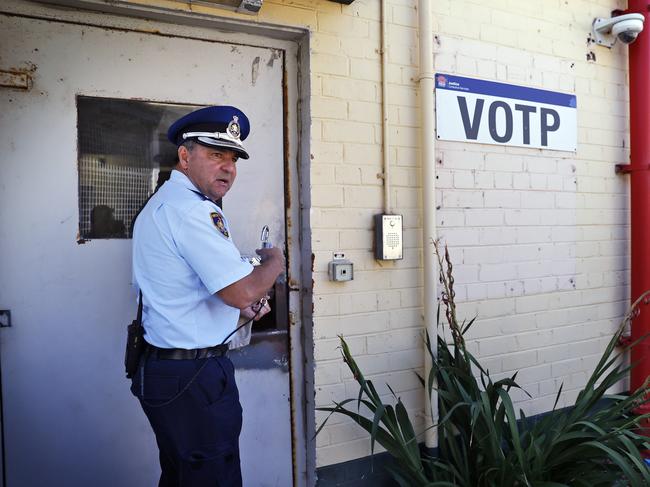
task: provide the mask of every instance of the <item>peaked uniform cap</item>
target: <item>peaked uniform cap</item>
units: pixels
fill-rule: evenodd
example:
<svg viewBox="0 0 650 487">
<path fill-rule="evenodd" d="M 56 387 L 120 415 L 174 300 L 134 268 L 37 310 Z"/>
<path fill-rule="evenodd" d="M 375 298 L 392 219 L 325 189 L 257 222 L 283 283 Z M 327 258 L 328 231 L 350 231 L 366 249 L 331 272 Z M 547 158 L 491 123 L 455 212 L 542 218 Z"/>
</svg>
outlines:
<svg viewBox="0 0 650 487">
<path fill-rule="evenodd" d="M 167 133 L 168 138 L 174 145 L 179 146 L 188 140 L 194 140 L 204 146 L 225 148 L 237 152 L 242 159 L 248 159 L 249 155 L 242 142 L 247 138 L 250 132 L 250 125 L 248 117 L 235 106 L 212 106 L 199 109 L 180 118 L 171 125 Z"/>
</svg>

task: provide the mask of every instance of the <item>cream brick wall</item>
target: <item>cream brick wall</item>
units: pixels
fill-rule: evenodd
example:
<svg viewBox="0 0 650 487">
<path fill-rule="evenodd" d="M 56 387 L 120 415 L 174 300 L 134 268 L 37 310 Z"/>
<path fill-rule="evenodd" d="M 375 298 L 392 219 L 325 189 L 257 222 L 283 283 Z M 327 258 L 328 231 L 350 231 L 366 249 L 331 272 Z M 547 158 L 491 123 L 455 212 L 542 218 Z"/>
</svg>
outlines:
<svg viewBox="0 0 650 487">
<path fill-rule="evenodd" d="M 434 1 L 436 31 L 434 61 L 438 71 L 572 93 L 578 96 L 579 144 L 577 153 L 441 142 L 437 146 L 437 186 L 439 235 L 450 245 L 455 262 L 457 290 L 463 316 L 481 318 L 473 329 L 471 346 L 498 377 L 520 370 L 519 379 L 533 398 L 520 395 L 518 404 L 530 415 L 550 410 L 561 382 L 565 384 L 562 406 L 574 399 L 625 308 L 627 293 L 627 182 L 612 172 L 614 163 L 627 161 L 626 90 L 626 50 L 619 45 L 611 52 L 586 45 L 591 19 L 623 6 L 616 2 L 495 1 Z M 370 217 L 380 206 L 379 193 L 356 188 L 360 166 L 363 186 L 376 185 L 380 154 L 377 149 L 362 160 L 346 157 L 348 138 L 339 135 L 348 178 L 336 180 L 343 194 L 341 209 L 331 210 L 314 201 L 313 224 L 315 239 L 337 235 L 341 251 L 353 251 L 362 284 L 328 284 L 325 273 L 332 249 L 320 247 L 316 257 L 316 302 L 315 335 L 318 352 L 316 374 L 318 404 L 354 396 L 356 390 L 334 351 L 336 332 L 353 338 L 352 348 L 364 371 L 381 384 L 384 375 L 400 370 L 406 385 L 389 381 L 402 397 L 412 398 L 411 409 L 417 413 L 421 403 L 417 382 L 409 388 L 407 365 L 415 357 L 420 358 L 419 194 L 417 163 L 417 95 L 415 86 L 417 46 L 415 1 L 389 2 L 390 142 L 395 186 L 392 191 L 397 211 L 405 214 L 407 258 L 402 262 L 379 266 L 370 256 Z M 336 424 L 322 432 L 318 445 L 318 465 L 340 462 L 369 453 L 361 433 L 339 417 Z M 364 114 L 380 96 L 367 85 L 361 100 L 356 79 L 335 82 L 339 89 L 346 82 L 349 116 L 360 103 Z M 375 136 L 379 144 L 379 104 L 361 122 L 374 122 Z M 349 229 L 347 214 L 364 204 L 369 211 L 349 213 L 361 225 Z M 330 89 L 326 104 L 332 111 L 339 94 Z M 387 314 L 381 308 L 382 301 L 401 309 Z M 596 62 L 586 60 L 592 50 L 596 55 Z M 390 295 L 383 290 L 388 281 Z"/>
<path fill-rule="evenodd" d="M 452 1 L 433 1 L 436 34 L 434 60 L 437 71 L 572 93 L 578 95 L 578 151 L 574 153 L 446 142 L 437 143 L 437 194 L 439 235 L 450 245 L 455 261 L 457 292 L 463 317 L 481 317 L 472 330 L 471 346 L 498 378 L 520 369 L 519 380 L 533 398 L 519 394 L 519 405 L 530 415 L 550 410 L 561 383 L 565 386 L 560 405 L 570 404 L 584 383 L 626 307 L 629 276 L 627 179 L 614 174 L 614 164 L 628 160 L 626 48 L 618 45 L 611 52 L 586 43 L 592 19 L 624 6 L 624 2 L 496 1 Z M 418 368 L 420 357 L 420 218 L 417 150 L 418 100 L 415 86 L 417 46 L 415 1 L 389 1 L 389 97 L 391 160 L 396 176 L 392 190 L 397 212 L 405 214 L 407 257 L 403 262 L 379 265 L 370 257 L 370 216 L 379 208 L 381 195 L 366 186 L 378 184 L 379 154 L 377 150 L 364 159 L 346 157 L 350 125 L 337 121 L 343 132 L 325 140 L 325 131 L 312 134 L 330 143 L 341 142 L 346 176 L 336 181 L 343 194 L 339 210 L 313 202 L 314 238 L 338 236 L 339 250 L 351 251 L 362 281 L 351 285 L 327 283 L 325 271 L 332 249 L 320 247 L 316 257 L 315 291 L 317 302 L 315 323 L 317 403 L 353 397 L 357 389 L 334 352 L 336 332 L 351 338 L 351 346 L 363 370 L 381 385 L 385 377 L 417 414 L 422 401 L 408 368 Z M 318 444 L 319 466 L 368 454 L 368 446 L 358 428 L 349 428 L 346 420 L 335 418 L 336 423 L 324 430 Z M 370 114 L 367 110 L 380 99 L 375 83 L 359 88 L 356 72 L 351 70 L 348 79 L 331 83 L 347 86 L 348 122 L 358 106 L 369 116 L 351 121 L 373 124 L 375 140 L 379 145 L 379 103 Z M 332 111 L 340 93 L 330 89 L 326 103 Z M 357 228 L 341 227 L 348 214 L 360 224 Z M 357 142 L 364 143 L 370 136 L 364 125 Z M 381 303 L 397 308 L 386 314 Z M 379 81 L 371 73 L 361 79 Z M 364 65 L 376 75 L 372 62 Z M 360 189 L 358 167 L 362 174 Z"/>
<path fill-rule="evenodd" d="M 579 391 L 626 308 L 629 276 L 627 178 L 614 175 L 614 164 L 627 162 L 629 155 L 626 76 L 627 48 L 617 45 L 611 51 L 586 44 L 592 18 L 626 6 L 621 1 L 563 2 L 540 0 L 523 2 L 462 1 L 434 2 L 437 30 L 434 59 L 438 71 L 577 94 L 578 106 L 578 149 L 576 153 L 445 142 L 437 143 L 438 233 L 452 248 L 457 270 L 456 282 L 462 317 L 480 316 L 471 333 L 479 355 L 499 378 L 520 369 L 519 380 L 533 398 L 521 397 L 519 406 L 529 415 L 548 411 L 562 382 L 565 390 L 560 406 L 569 404 Z M 589 61 L 586 54 L 593 52 L 597 60 Z"/>
<path fill-rule="evenodd" d="M 551 409 L 559 384 L 564 383 L 563 406 L 574 398 L 626 308 L 629 278 L 627 177 L 614 175 L 614 164 L 628 161 L 626 48 L 618 44 L 611 51 L 587 44 L 592 18 L 626 6 L 623 0 L 431 0 L 434 12 L 434 62 L 436 71 L 577 94 L 578 106 L 578 149 L 576 153 L 451 142 L 436 143 L 438 235 L 450 246 L 455 265 L 456 290 L 462 316 L 480 318 L 472 330 L 470 346 L 497 377 L 520 369 L 519 379 L 533 398 L 518 396 L 519 405 L 530 415 Z M 372 256 L 372 216 L 382 210 L 381 124 L 380 1 L 358 0 L 348 7 L 324 0 L 266 0 L 258 17 L 239 16 L 242 20 L 308 27 L 311 32 L 311 215 L 314 262 L 314 338 L 316 403 L 320 406 L 357 395 L 357 389 L 337 350 L 337 334 L 344 334 L 362 369 L 387 396 L 386 381 L 400 395 L 421 427 L 422 392 L 414 374 L 423 360 L 421 337 L 421 197 L 418 130 L 419 122 L 417 85 L 418 67 L 417 0 L 387 0 L 390 157 L 394 211 L 404 215 L 404 261 L 378 263 Z M 369 454 L 369 442 L 364 432 L 336 415 L 316 438 L 318 466 L 342 462 Z M 329 283 L 326 266 L 334 251 L 343 251 L 355 264 L 355 280 L 348 283 Z M 224 11 L 193 4 L 192 10 L 224 16 Z"/>
<path fill-rule="evenodd" d="M 317 123 L 312 123 L 312 229 L 314 254 L 314 319 L 316 404 L 322 406 L 358 395 L 357 385 L 339 356 L 337 335 L 344 334 L 361 367 L 388 399 L 390 393 L 385 384 L 389 383 L 411 411 L 417 425 L 422 425 L 423 392 L 413 371 L 421 368 L 423 357 L 421 335 L 421 285 L 420 228 L 421 224 L 418 152 L 417 69 L 417 18 L 414 1 L 389 1 L 387 10 L 389 23 L 389 109 L 392 175 L 391 195 L 397 212 L 405 217 L 405 249 L 403 262 L 378 263 L 372 256 L 372 216 L 381 212 L 383 206 L 381 136 L 380 3 L 373 0 L 358 0 L 348 7 L 341 7 L 335 16 L 319 11 L 323 3 L 314 2 L 317 20 L 312 43 L 312 85 L 321 89 L 312 96 L 312 116 Z M 334 416 L 317 437 L 317 464 L 321 466 L 369 455 L 370 443 L 363 431 L 343 418 Z M 333 251 L 344 251 L 355 264 L 355 280 L 348 283 L 332 283 L 327 278 L 327 266 Z M 326 415 L 317 413 L 317 423 L 321 422 Z"/>
</svg>

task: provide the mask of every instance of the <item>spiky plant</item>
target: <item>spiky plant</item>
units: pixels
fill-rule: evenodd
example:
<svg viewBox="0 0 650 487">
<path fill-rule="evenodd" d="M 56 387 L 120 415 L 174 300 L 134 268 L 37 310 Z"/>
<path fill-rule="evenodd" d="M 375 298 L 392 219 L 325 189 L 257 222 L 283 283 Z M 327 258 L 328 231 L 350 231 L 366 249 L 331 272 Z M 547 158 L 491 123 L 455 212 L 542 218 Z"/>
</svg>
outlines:
<svg viewBox="0 0 650 487">
<path fill-rule="evenodd" d="M 403 403 L 393 390 L 394 404 L 384 404 L 371 380 L 366 379 L 357 365 L 344 339 L 340 337 L 343 358 L 359 385 L 358 397 L 318 409 L 348 416 L 370 434 L 372 453 L 376 443 L 381 444 L 396 461 L 387 469 L 401 486 L 437 486 L 490 487 L 528 486 L 540 487 L 583 486 L 613 486 L 620 482 L 636 487 L 650 486 L 650 473 L 640 453 L 650 447 L 649 443 L 639 430 L 649 415 L 637 416 L 633 411 L 648 400 L 648 384 L 629 394 L 607 394 L 608 390 L 625 378 L 631 367 L 625 364 L 624 355 L 632 345 L 617 350 L 617 344 L 637 306 L 646 304 L 647 292 L 637 300 L 608 344 L 598 364 L 571 408 L 556 409 L 563 388 L 558 391 L 553 409 L 536 422 L 530 422 L 521 410 L 517 417 L 510 393 L 512 389 L 521 389 L 516 382 L 516 375 L 495 382 L 467 348 L 464 335 L 475 322 L 458 323 L 454 292 L 453 267 L 446 248 L 444 255 L 436 248 L 440 266 L 441 298 L 446 324 L 437 323 L 443 330 L 436 338 L 436 354 L 428 337 L 426 342 L 433 364 L 426 381 L 420 379 L 430 394 L 433 388 L 437 393 L 440 419 L 438 425 L 439 448 L 437 457 L 428 456 L 418 445 L 418 439 Z M 447 330 L 452 337 L 449 343 L 445 337 Z M 328 416 L 318 429 L 317 434 L 327 422 Z M 356 409 L 349 409 L 348 404 L 356 404 Z"/>
</svg>

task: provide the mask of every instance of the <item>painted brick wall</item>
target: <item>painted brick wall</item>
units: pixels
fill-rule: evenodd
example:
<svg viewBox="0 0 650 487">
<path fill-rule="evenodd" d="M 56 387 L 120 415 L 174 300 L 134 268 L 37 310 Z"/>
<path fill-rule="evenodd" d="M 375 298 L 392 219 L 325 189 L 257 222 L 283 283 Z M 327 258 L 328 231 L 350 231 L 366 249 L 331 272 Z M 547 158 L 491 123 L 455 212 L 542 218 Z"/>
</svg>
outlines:
<svg viewBox="0 0 650 487">
<path fill-rule="evenodd" d="M 405 240 L 404 259 L 399 262 L 376 262 L 372 253 L 373 235 L 372 216 L 383 211 L 381 135 L 380 3 L 372 0 L 359 0 L 349 7 L 343 7 L 336 22 L 330 23 L 330 17 L 318 13 L 318 31 L 314 33 L 312 60 L 312 154 L 312 225 L 313 231 L 315 299 L 314 335 L 315 343 L 317 405 L 331 405 L 332 401 L 357 397 L 358 387 L 343 363 L 338 348 L 338 333 L 345 336 L 362 370 L 388 399 L 387 382 L 403 400 L 418 426 L 422 429 L 423 392 L 414 371 L 422 368 L 423 344 L 421 336 L 421 222 L 418 150 L 417 41 L 416 1 L 387 1 L 389 47 L 388 55 L 390 157 L 391 163 L 391 196 L 395 211 L 404 215 Z M 317 437 L 317 464 L 321 466 L 369 455 L 370 447 L 367 434 L 344 418 L 334 416 Z M 328 282 L 327 265 L 336 249 L 342 251 L 355 263 L 355 280 L 348 283 Z M 317 422 L 323 421 L 325 414 L 317 414 Z"/>
<path fill-rule="evenodd" d="M 471 347 L 497 377 L 520 370 L 519 379 L 533 398 L 520 395 L 518 404 L 530 415 L 550 410 L 561 382 L 565 385 L 561 405 L 569 404 L 585 381 L 626 307 L 628 275 L 628 210 L 626 178 L 614 174 L 614 163 L 628 161 L 626 47 L 618 45 L 611 51 L 587 43 L 592 18 L 625 6 L 617 1 L 442 1 L 434 1 L 435 42 L 434 63 L 437 71 L 577 94 L 578 100 L 578 151 L 573 153 L 449 142 L 437 143 L 437 192 L 439 236 L 450 246 L 456 269 L 457 295 L 463 317 L 480 316 L 473 329 Z M 418 368 L 422 356 L 420 332 L 420 234 L 417 90 L 417 15 L 414 1 L 389 1 L 389 100 L 391 161 L 395 178 L 392 190 L 396 211 L 405 215 L 405 261 L 380 265 L 371 258 L 371 217 L 381 206 L 379 171 L 380 109 L 377 12 L 367 2 L 355 1 L 355 10 L 341 9 L 369 22 L 369 28 L 358 28 L 351 52 L 343 31 L 336 32 L 337 40 L 319 41 L 324 32 L 314 34 L 314 61 L 322 54 L 326 66 L 313 65 L 313 220 L 315 259 L 315 330 L 317 403 L 322 404 L 355 396 L 356 388 L 336 353 L 336 333 L 345 334 L 363 370 L 380 386 L 389 381 L 417 416 L 423 402 L 412 369 Z M 369 454 L 365 433 L 338 417 L 318 438 L 318 465 L 334 463 Z M 357 266 L 356 280 L 349 284 L 328 283 L 325 270 L 333 249 L 344 250 Z M 341 55 L 348 60 L 349 70 L 342 69 Z"/>
<path fill-rule="evenodd" d="M 624 312 L 628 295 L 628 211 L 627 178 L 614 175 L 614 164 L 628 161 L 627 91 L 626 84 L 627 48 L 618 44 L 611 51 L 586 43 L 592 19 L 624 6 L 625 2 L 607 1 L 434 2 L 438 27 L 434 58 L 437 71 L 577 94 L 578 104 L 578 149 L 576 153 L 445 142 L 437 144 L 437 191 L 439 235 L 451 246 L 456 268 L 457 294 L 464 303 L 460 307 L 465 318 L 480 316 L 472 331 L 473 348 L 497 377 L 521 370 L 518 378 L 533 398 L 520 397 L 520 406 L 530 415 L 550 410 L 560 384 L 565 383 L 561 407 L 574 400 Z"/>
<path fill-rule="evenodd" d="M 617 44 L 611 51 L 587 43 L 592 19 L 625 7 L 625 0 L 432 0 L 434 12 L 434 63 L 437 71 L 577 94 L 578 104 L 578 151 L 574 153 L 450 142 L 436 144 L 438 234 L 450 247 L 455 266 L 457 298 L 462 316 L 481 318 L 473 328 L 471 347 L 496 376 L 521 370 L 519 379 L 533 398 L 519 397 L 520 405 L 529 415 L 549 410 L 561 382 L 565 391 L 561 406 L 572 401 L 625 310 L 629 277 L 627 177 L 614 175 L 614 164 L 628 161 L 626 47 Z M 417 59 L 417 0 L 387 0 L 390 157 L 394 211 L 404 215 L 404 261 L 378 263 L 372 256 L 372 216 L 382 210 L 381 126 L 380 9 L 378 0 L 356 0 L 350 7 L 323 0 L 265 0 L 263 10 L 252 21 L 309 27 L 311 31 L 311 151 L 312 245 L 314 252 L 314 318 L 316 403 L 320 406 L 357 395 L 355 383 L 339 357 L 337 334 L 344 334 L 361 367 L 388 397 L 386 381 L 402 398 L 421 428 L 423 396 L 414 373 L 423 361 L 421 330 L 421 197 L 418 128 Z M 319 467 L 369 455 L 369 441 L 362 430 L 335 416 L 317 437 L 317 462 Z M 334 251 L 342 251 L 355 263 L 355 281 L 331 284 L 326 269 Z M 197 5 L 194 10 L 212 12 L 211 8 Z"/>
</svg>

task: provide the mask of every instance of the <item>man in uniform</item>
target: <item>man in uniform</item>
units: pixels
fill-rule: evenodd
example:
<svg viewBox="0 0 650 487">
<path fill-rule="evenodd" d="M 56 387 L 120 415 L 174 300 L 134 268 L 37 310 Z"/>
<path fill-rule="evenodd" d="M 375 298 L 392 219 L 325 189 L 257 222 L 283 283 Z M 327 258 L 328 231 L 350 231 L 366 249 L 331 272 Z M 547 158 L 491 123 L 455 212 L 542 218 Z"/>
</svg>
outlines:
<svg viewBox="0 0 650 487">
<path fill-rule="evenodd" d="M 160 452 L 161 475 L 159 487 L 242 486 L 238 444 L 242 418 L 233 365 L 226 355 L 228 340 L 235 330 L 240 316 L 258 319 L 270 309 L 263 298 L 286 266 L 279 248 L 258 249 L 262 264 L 255 267 L 243 259 L 233 243 L 227 220 L 216 202 L 226 194 L 235 180 L 237 160 L 250 158 L 242 143 L 250 132 L 249 121 L 243 112 L 231 106 L 214 106 L 197 110 L 177 120 L 168 130 L 168 139 L 178 146 L 178 162 L 169 179 L 150 199 L 136 219 L 133 237 L 133 267 L 136 283 L 142 292 L 143 322 L 147 346 L 139 371 L 133 378 L 132 391 L 139 399 L 154 431 Z"/>
</svg>

